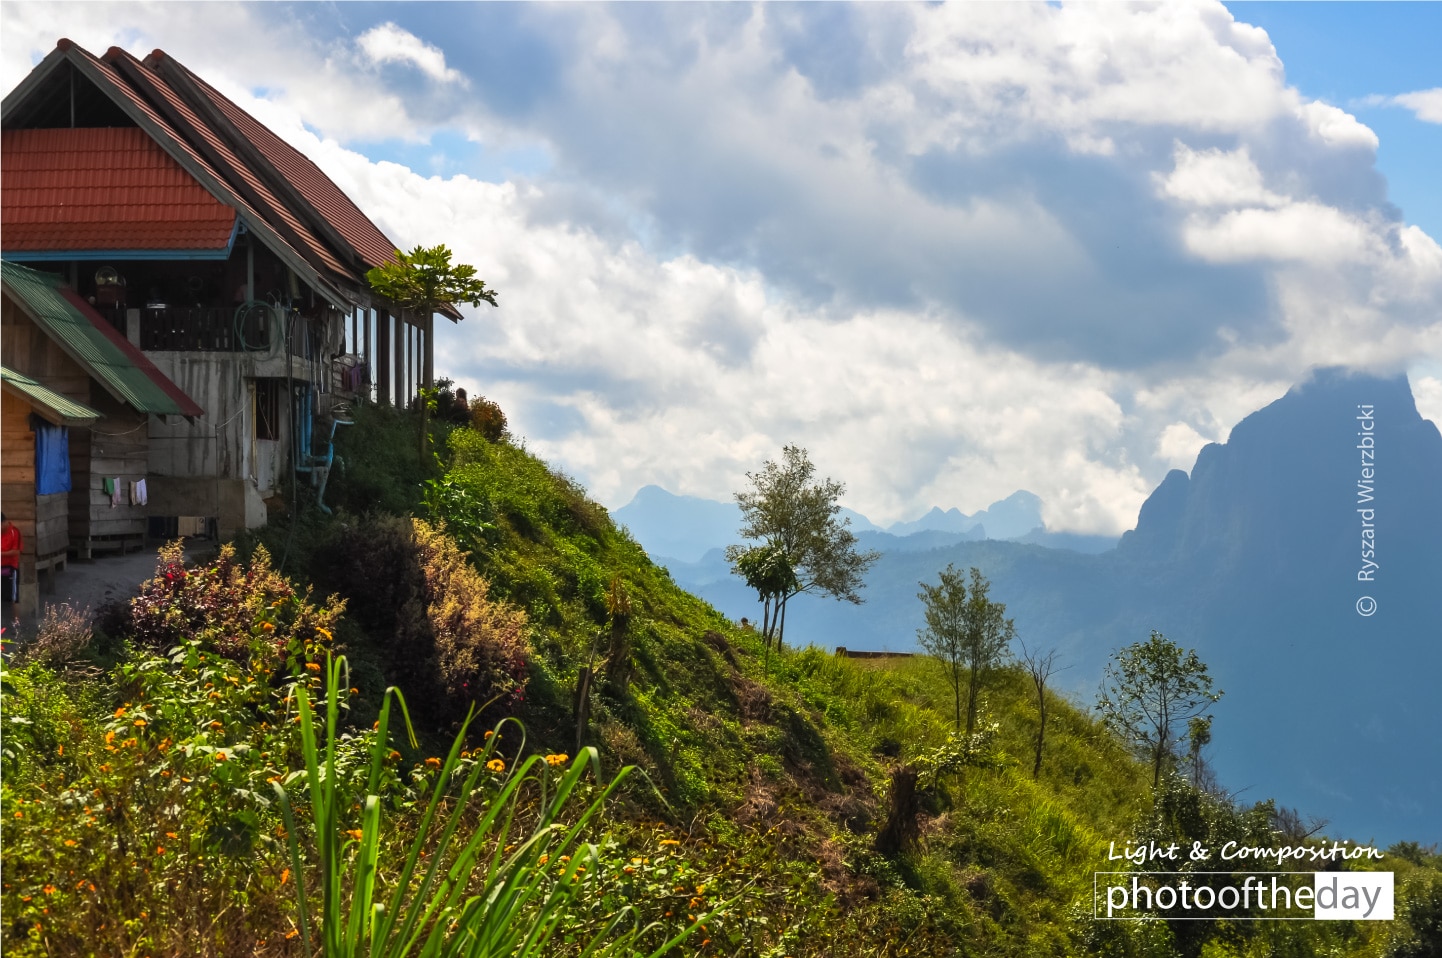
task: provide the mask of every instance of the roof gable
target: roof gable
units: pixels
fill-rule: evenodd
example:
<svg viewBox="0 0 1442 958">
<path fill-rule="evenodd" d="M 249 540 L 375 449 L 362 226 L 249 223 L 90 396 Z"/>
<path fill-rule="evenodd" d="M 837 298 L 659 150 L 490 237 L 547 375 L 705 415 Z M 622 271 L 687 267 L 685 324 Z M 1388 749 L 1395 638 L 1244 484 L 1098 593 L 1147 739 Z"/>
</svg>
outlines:
<svg viewBox="0 0 1442 958">
<path fill-rule="evenodd" d="M 4 168 L 5 188 L 0 197 L 0 240 L 8 257 L 86 258 L 87 253 L 109 257 L 121 250 L 130 258 L 151 258 L 163 255 L 207 255 L 225 259 L 230 250 L 238 221 L 235 209 L 219 201 L 138 127 L 114 128 L 65 128 L 5 130 L 0 136 L 0 165 Z"/>
</svg>

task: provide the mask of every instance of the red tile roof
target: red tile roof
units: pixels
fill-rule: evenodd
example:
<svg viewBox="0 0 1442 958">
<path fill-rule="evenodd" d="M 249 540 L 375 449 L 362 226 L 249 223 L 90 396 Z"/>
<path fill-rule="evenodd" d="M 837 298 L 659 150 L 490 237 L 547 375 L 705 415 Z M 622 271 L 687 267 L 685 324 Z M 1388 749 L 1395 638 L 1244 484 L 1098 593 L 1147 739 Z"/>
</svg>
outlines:
<svg viewBox="0 0 1442 958">
<path fill-rule="evenodd" d="M 163 75 L 172 69 L 182 73 L 221 113 L 241 136 L 255 147 L 302 195 L 319 215 L 340 234 L 360 258 L 369 266 L 378 266 L 394 260 L 395 245 L 350 199 L 344 192 L 309 159 L 176 60 L 158 50 L 146 59 L 146 64 Z"/>
<path fill-rule="evenodd" d="M 259 210 L 275 228 L 293 234 L 286 237 L 308 260 L 316 260 L 335 275 L 348 276 L 350 272 L 335 255 L 265 184 L 258 172 L 250 168 L 168 83 L 127 52 L 117 47 L 111 47 L 102 59 L 122 72 L 133 85 L 144 85 L 152 89 L 142 90 L 162 112 L 169 114 L 182 130 L 191 136 L 193 145 L 204 153 L 208 149 L 233 187 L 252 193 Z M 135 77 L 143 78 L 139 84 L 135 83 Z"/>
<path fill-rule="evenodd" d="M 0 134 L 0 166 L 4 171 L 4 189 L 0 196 L 0 239 L 6 252 L 105 250 L 226 250 L 236 223 L 236 210 L 219 201 L 139 128 L 9 129 Z"/>
</svg>

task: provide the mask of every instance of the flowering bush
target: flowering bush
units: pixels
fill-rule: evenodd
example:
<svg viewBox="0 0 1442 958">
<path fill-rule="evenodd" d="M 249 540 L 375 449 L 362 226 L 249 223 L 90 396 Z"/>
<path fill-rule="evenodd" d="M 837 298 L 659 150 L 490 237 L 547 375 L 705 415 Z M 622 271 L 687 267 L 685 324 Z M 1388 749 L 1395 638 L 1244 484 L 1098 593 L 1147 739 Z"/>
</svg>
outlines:
<svg viewBox="0 0 1442 958">
<path fill-rule="evenodd" d="M 318 663 L 331 645 L 336 621 L 345 609 L 345 601 L 333 596 L 323 605 L 312 604 L 310 590 L 301 595 L 290 582 L 271 567 L 269 554 L 260 546 L 248 564 L 237 561 L 233 547 L 224 545 L 215 559 L 201 566 L 185 566 L 182 543 L 177 540 L 159 549 L 156 576 L 142 584 L 139 595 L 130 602 L 128 622 L 121 623 L 137 646 L 163 654 L 193 638 L 203 647 L 232 660 L 251 660 L 253 665 L 284 666 L 287 673 L 299 671 L 308 663 Z"/>
</svg>

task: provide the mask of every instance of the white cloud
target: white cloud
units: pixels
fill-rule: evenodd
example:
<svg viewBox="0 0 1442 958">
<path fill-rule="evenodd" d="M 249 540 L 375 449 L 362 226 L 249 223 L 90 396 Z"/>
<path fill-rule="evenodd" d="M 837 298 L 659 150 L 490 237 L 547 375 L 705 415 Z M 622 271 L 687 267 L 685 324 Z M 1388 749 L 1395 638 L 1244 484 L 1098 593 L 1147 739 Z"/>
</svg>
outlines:
<svg viewBox="0 0 1442 958">
<path fill-rule="evenodd" d="M 1442 87 L 1398 95 L 1382 100 L 1412 110 L 1420 121 L 1442 125 Z"/>
<path fill-rule="evenodd" d="M 1297 113 L 1313 136 L 1332 147 L 1374 150 L 1380 145 L 1375 133 L 1355 118 L 1339 108 L 1320 101 L 1313 101 L 1297 106 Z"/>
<path fill-rule="evenodd" d="M 1178 141 L 1174 151 L 1175 166 L 1172 173 L 1164 177 L 1159 174 L 1155 177 L 1163 194 L 1187 205 L 1205 207 L 1228 206 L 1252 206 L 1275 207 L 1283 204 L 1286 198 L 1265 188 L 1262 175 L 1245 146 L 1233 151 L 1214 149 L 1195 151 Z"/>
<path fill-rule="evenodd" d="M 434 80 L 443 83 L 465 83 L 465 77 L 457 70 L 447 67 L 444 54 L 438 47 L 426 43 L 416 36 L 392 22 L 386 22 L 362 33 L 356 40 L 356 44 L 369 60 L 374 64 L 396 63 L 409 64 Z"/>
</svg>

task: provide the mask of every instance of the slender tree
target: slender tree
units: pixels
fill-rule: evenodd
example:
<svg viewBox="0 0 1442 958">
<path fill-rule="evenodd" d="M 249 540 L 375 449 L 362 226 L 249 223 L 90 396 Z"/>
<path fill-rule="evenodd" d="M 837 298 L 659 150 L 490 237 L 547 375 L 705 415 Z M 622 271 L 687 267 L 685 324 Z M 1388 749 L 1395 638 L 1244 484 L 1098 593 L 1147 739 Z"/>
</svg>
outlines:
<svg viewBox="0 0 1442 958">
<path fill-rule="evenodd" d="M 786 608 L 790 599 L 800 593 L 824 594 L 860 605 L 864 574 L 880 555 L 873 551 L 858 551 L 856 538 L 849 527 L 849 519 L 838 517 L 844 485 L 829 479 L 815 480 L 815 469 L 804 448 L 789 444 L 783 448 L 783 463 L 767 461 L 759 472 L 747 474 L 752 487 L 735 495 L 742 512 L 741 536 L 783 555 L 794 581 L 775 594 L 768 615 L 778 648 L 784 638 Z M 748 577 L 740 562 L 757 547 L 733 544 L 725 553 L 737 574 Z"/>
<path fill-rule="evenodd" d="M 961 729 L 961 687 L 963 678 L 967 678 L 966 731 L 969 738 L 974 729 L 980 687 L 989 672 L 1000 662 L 1015 634 L 1014 621 L 1005 618 L 1005 605 L 989 598 L 990 584 L 975 566 L 970 569 L 968 586 L 967 575 L 949 565 L 939 575 L 939 584 L 919 583 L 922 590 L 918 595 L 925 605 L 925 628 L 918 630 L 918 639 L 923 649 L 941 661 L 954 692 L 956 728 Z"/>
<path fill-rule="evenodd" d="M 1057 670 L 1055 666 L 1056 649 L 1044 651 L 1028 649 L 1021 641 L 1024 666 L 1033 683 L 1037 696 L 1039 719 L 1033 769 L 1033 780 L 1038 778 L 1042 761 L 1047 717 L 1046 689 L 1050 678 Z"/>
<path fill-rule="evenodd" d="M 1147 641 L 1133 644 L 1116 652 L 1106 670 L 1098 707 L 1104 722 L 1150 758 L 1154 771 L 1154 789 L 1158 786 L 1163 765 L 1172 754 L 1179 734 L 1178 729 L 1191 719 L 1201 715 L 1223 696 L 1223 691 L 1212 692 L 1213 680 L 1194 650 L 1185 650 L 1154 630 Z"/>
</svg>

